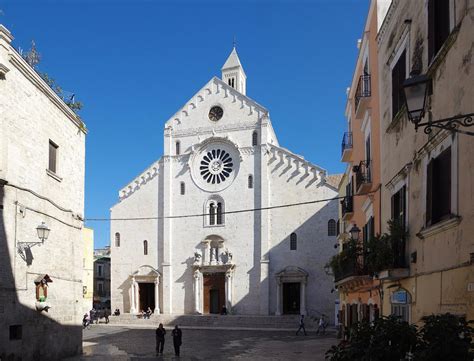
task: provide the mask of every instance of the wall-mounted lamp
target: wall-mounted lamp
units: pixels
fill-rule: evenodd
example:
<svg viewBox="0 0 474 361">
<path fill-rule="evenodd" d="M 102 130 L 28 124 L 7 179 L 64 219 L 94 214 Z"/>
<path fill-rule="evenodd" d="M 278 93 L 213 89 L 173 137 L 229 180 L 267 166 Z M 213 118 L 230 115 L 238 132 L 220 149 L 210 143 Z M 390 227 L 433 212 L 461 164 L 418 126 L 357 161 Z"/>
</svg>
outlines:
<svg viewBox="0 0 474 361">
<path fill-rule="evenodd" d="M 31 265 L 33 258 L 32 251 L 31 253 L 31 248 L 36 245 L 40 245 L 44 244 L 44 241 L 48 239 L 50 230 L 46 224 L 43 222 L 36 228 L 37 232 L 37 235 L 41 242 L 17 242 L 17 247 L 18 253 L 23 260 L 28 264 L 26 265 Z"/>
</svg>

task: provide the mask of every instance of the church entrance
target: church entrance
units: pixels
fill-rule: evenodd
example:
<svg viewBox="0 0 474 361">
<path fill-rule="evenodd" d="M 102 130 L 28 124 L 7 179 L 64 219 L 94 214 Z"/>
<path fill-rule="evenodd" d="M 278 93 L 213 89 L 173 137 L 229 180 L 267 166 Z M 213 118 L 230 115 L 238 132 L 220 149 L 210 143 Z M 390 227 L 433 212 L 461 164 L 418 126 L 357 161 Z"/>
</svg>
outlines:
<svg viewBox="0 0 474 361">
<path fill-rule="evenodd" d="M 155 284 L 153 283 L 148 283 L 140 282 L 138 283 L 139 287 L 139 307 L 138 311 L 146 311 L 149 306 L 152 311 L 155 310 Z"/>
<path fill-rule="evenodd" d="M 204 294 L 203 292 L 204 303 L 203 312 L 216 314 L 220 313 L 222 307 L 225 303 L 225 275 L 222 271 L 222 273 L 211 273 L 203 275 L 203 286 Z"/>
<path fill-rule="evenodd" d="M 300 314 L 300 283 L 296 283 L 290 282 L 292 283 L 283 283 L 283 314 Z"/>
</svg>

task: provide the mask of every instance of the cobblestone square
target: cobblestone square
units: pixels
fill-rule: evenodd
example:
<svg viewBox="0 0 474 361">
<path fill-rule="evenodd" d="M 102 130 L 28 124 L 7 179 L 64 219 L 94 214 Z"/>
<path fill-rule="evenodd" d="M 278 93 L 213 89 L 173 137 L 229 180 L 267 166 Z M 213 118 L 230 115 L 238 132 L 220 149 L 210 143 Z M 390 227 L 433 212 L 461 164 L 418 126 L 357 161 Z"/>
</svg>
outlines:
<svg viewBox="0 0 474 361">
<path fill-rule="evenodd" d="M 307 336 L 302 335 L 296 336 L 293 331 L 223 330 L 183 329 L 183 343 L 180 357 L 175 357 L 173 347 L 171 335 L 171 329 L 167 329 L 164 356 L 155 356 L 155 339 L 154 328 L 137 328 L 114 326 L 94 325 L 92 329 L 84 331 L 84 353 L 83 357 L 70 358 L 69 361 L 88 360 L 218 360 L 302 360 L 320 361 L 324 360 L 324 354 L 329 347 L 337 342 L 333 334 L 322 336 L 317 335 L 313 332 L 309 332 Z"/>
</svg>

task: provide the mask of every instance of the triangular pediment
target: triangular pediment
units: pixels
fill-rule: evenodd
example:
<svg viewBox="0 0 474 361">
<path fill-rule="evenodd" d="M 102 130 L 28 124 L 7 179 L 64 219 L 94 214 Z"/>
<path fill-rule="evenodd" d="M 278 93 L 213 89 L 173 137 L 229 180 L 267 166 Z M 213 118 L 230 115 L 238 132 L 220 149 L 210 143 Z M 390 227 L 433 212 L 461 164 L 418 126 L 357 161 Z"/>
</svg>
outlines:
<svg viewBox="0 0 474 361">
<path fill-rule="evenodd" d="M 193 128 L 209 126 L 217 128 L 224 123 L 228 124 L 237 120 L 243 122 L 256 122 L 269 115 L 268 110 L 249 97 L 239 92 L 218 78 L 214 77 L 189 99 L 182 108 L 177 111 L 165 124 L 165 128 L 171 128 L 174 130 L 178 130 L 191 127 Z M 221 122 L 212 123 L 207 118 L 208 110 L 213 105 L 221 105 L 224 109 L 224 116 L 231 115 L 228 119 Z"/>
</svg>

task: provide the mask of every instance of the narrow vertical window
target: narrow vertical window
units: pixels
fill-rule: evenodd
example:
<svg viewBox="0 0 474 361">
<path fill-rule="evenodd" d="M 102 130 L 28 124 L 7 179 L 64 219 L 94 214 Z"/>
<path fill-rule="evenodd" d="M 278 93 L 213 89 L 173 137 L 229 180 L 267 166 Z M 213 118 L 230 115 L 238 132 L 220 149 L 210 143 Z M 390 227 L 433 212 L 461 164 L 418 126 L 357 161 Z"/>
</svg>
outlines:
<svg viewBox="0 0 474 361">
<path fill-rule="evenodd" d="M 451 148 L 449 147 L 442 152 L 435 158 L 429 162 L 427 172 L 427 193 L 426 197 L 427 201 L 426 220 L 427 226 L 432 225 L 450 217 L 451 213 Z"/>
<path fill-rule="evenodd" d="M 180 184 L 180 193 L 181 195 L 185 195 L 185 184 L 186 183 L 182 182 Z"/>
<path fill-rule="evenodd" d="M 234 79 L 235 78 L 232 78 L 232 82 L 231 86 L 234 88 L 235 88 Z"/>
<path fill-rule="evenodd" d="M 450 33 L 450 1 L 446 0 L 428 0 L 428 49 L 429 63 L 434 58 L 444 44 Z"/>
<path fill-rule="evenodd" d="M 144 240 L 143 243 L 143 249 L 144 255 L 148 255 L 148 244 L 147 240 Z"/>
<path fill-rule="evenodd" d="M 209 225 L 215 225 L 216 211 L 214 203 L 210 203 L 209 208 Z"/>
<path fill-rule="evenodd" d="M 406 50 L 404 50 L 397 62 L 395 66 L 392 70 L 392 119 L 394 118 L 402 107 L 404 102 L 404 95 L 403 84 L 405 80 L 406 76 Z"/>
<path fill-rule="evenodd" d="M 296 250 L 297 248 L 297 237 L 296 233 L 292 233 L 290 236 L 290 250 Z"/>
<path fill-rule="evenodd" d="M 217 224 L 219 225 L 223 224 L 223 219 L 222 214 L 223 216 L 222 203 L 220 202 L 218 203 L 217 204 Z"/>
<path fill-rule="evenodd" d="M 180 141 L 176 141 L 175 145 L 176 147 L 175 151 L 176 155 L 180 155 Z"/>
<path fill-rule="evenodd" d="M 255 130 L 255 132 L 253 132 L 252 137 L 252 146 L 254 146 L 258 145 L 258 134 Z"/>
<path fill-rule="evenodd" d="M 56 145 L 53 141 L 49 140 L 49 163 L 48 168 L 51 172 L 56 173 L 57 169 L 57 155 L 58 145 Z"/>
<path fill-rule="evenodd" d="M 232 86 L 231 79 L 230 77 L 228 80 L 228 85 L 231 86 Z"/>
<path fill-rule="evenodd" d="M 115 233 L 115 245 L 116 247 L 120 247 L 120 233 L 116 232 L 118 233 Z"/>
<path fill-rule="evenodd" d="M 330 219 L 328 222 L 328 236 L 336 236 L 336 221 L 334 219 Z"/>
<path fill-rule="evenodd" d="M 253 189 L 253 177 L 254 176 L 250 175 L 248 177 L 248 187 L 249 189 Z"/>
</svg>

